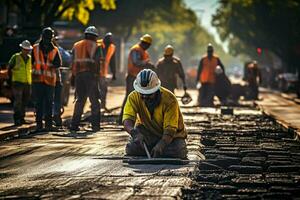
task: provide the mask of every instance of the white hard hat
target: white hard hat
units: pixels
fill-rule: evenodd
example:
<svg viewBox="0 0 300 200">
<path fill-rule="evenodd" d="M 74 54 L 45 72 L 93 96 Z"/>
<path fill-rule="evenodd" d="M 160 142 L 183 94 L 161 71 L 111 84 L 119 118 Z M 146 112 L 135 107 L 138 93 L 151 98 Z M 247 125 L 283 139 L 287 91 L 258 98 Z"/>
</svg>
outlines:
<svg viewBox="0 0 300 200">
<path fill-rule="evenodd" d="M 137 76 L 133 84 L 135 90 L 140 93 L 143 94 L 152 94 L 159 90 L 161 85 L 161 82 L 158 77 L 156 73 L 150 69 L 145 69 L 141 71 L 140 71 Z"/>
<path fill-rule="evenodd" d="M 30 42 L 28 40 L 24 40 L 21 44 L 19 44 L 20 47 L 26 50 L 32 50 L 33 47 L 32 47 Z"/>
<path fill-rule="evenodd" d="M 99 35 L 98 36 L 98 31 L 96 27 L 94 26 L 90 26 L 86 28 L 84 32 L 86 34 L 90 34 L 98 37 Z"/>
<path fill-rule="evenodd" d="M 218 75 L 223 73 L 223 70 L 218 64 L 215 69 L 215 73 Z"/>
</svg>

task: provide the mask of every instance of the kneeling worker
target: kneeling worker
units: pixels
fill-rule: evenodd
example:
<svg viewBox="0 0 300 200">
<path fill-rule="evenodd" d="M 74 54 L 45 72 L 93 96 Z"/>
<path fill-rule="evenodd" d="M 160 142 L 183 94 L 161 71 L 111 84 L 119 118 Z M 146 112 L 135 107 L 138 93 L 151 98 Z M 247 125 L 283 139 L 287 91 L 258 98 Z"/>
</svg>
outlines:
<svg viewBox="0 0 300 200">
<path fill-rule="evenodd" d="M 168 157 L 186 159 L 187 157 L 187 149 L 185 140 L 187 136 L 187 132 L 183 121 L 183 117 L 176 98 L 173 93 L 166 89 L 161 87 L 161 83 L 156 73 L 149 69 L 145 69 L 140 71 L 133 84 L 135 91 L 131 92 L 128 97 L 124 108 L 123 119 L 124 128 L 129 133 L 131 137 L 129 142 L 126 146 L 126 154 L 130 156 L 145 156 L 146 154 L 143 144 L 144 142 L 153 156 L 151 157 Z"/>
</svg>

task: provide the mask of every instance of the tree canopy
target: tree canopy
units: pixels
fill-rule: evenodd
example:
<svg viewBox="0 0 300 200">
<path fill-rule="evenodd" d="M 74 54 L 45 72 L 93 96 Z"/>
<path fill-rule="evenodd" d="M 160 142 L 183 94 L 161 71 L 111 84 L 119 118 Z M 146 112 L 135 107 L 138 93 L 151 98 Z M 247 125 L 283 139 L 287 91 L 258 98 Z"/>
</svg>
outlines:
<svg viewBox="0 0 300 200">
<path fill-rule="evenodd" d="M 22 24 L 29 26 L 51 26 L 54 21 L 58 20 L 62 17 L 67 18 L 65 19 L 71 20 L 75 17 L 80 23 L 87 24 L 89 20 L 89 15 L 90 11 L 94 9 L 96 4 L 100 4 L 103 10 L 112 10 L 116 9 L 115 0 L 47 0 L 49 1 L 41 0 L 6 0 L 7 4 L 11 6 L 11 7 L 15 7 L 19 10 L 22 17 Z"/>
<path fill-rule="evenodd" d="M 223 40 L 229 40 L 230 49 L 231 53 L 235 54 L 245 53 L 253 56 L 256 52 L 257 48 L 274 52 L 277 55 L 288 65 L 290 70 L 295 69 L 297 64 L 299 63 L 300 51 L 300 2 L 296 0 L 277 1 L 273 0 L 221 0 L 219 9 L 213 18 L 213 25 L 217 27 L 218 32 Z"/>
</svg>

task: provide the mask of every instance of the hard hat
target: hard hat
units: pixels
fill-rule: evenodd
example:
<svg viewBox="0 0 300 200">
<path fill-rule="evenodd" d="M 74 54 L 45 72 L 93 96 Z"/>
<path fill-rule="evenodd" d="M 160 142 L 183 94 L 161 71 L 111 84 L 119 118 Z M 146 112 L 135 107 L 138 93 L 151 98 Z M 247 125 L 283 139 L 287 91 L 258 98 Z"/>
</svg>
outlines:
<svg viewBox="0 0 300 200">
<path fill-rule="evenodd" d="M 33 47 L 32 47 L 30 42 L 28 40 L 24 40 L 21 44 L 19 44 L 20 47 L 26 50 L 32 50 Z"/>
<path fill-rule="evenodd" d="M 140 39 L 143 43 L 144 42 L 151 44 L 152 43 L 152 39 L 151 35 L 147 34 L 143 35 Z"/>
<path fill-rule="evenodd" d="M 86 34 L 90 34 L 95 36 L 98 37 L 99 35 L 98 36 L 98 31 L 96 27 L 94 26 L 90 26 L 86 28 L 84 32 Z"/>
<path fill-rule="evenodd" d="M 173 55 L 174 51 L 174 49 L 172 45 L 167 45 L 164 50 L 164 55 L 168 56 Z"/>
<path fill-rule="evenodd" d="M 210 43 L 207 45 L 207 50 L 213 51 L 214 49 L 213 45 Z"/>
<path fill-rule="evenodd" d="M 54 36 L 54 31 L 51 27 L 47 27 L 43 29 L 42 32 L 42 37 L 48 39 L 52 39 Z"/>
<path fill-rule="evenodd" d="M 161 82 L 158 77 L 156 73 L 150 69 L 143 69 L 143 70 L 139 72 L 133 84 L 135 90 L 140 93 L 143 94 L 152 94 L 159 90 L 161 85 Z"/>
<path fill-rule="evenodd" d="M 185 105 L 191 102 L 192 100 L 192 99 L 189 93 L 185 92 L 186 93 L 182 96 L 181 100 L 184 105 Z"/>
<path fill-rule="evenodd" d="M 215 69 L 215 73 L 218 75 L 222 74 L 223 72 L 223 70 L 218 64 Z"/>
</svg>

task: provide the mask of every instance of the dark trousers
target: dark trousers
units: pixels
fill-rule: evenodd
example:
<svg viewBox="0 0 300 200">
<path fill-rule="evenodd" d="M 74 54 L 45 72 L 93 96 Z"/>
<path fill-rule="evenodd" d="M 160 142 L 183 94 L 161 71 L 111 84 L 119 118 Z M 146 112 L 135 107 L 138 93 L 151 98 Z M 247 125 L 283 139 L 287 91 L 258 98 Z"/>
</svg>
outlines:
<svg viewBox="0 0 300 200">
<path fill-rule="evenodd" d="M 100 94 L 101 106 L 102 108 L 106 108 L 106 100 L 108 88 L 108 84 L 106 79 L 105 77 L 101 77 L 99 81 Z"/>
<path fill-rule="evenodd" d="M 214 84 L 210 83 L 204 83 L 201 86 L 200 90 L 199 88 L 199 95 L 198 102 L 199 100 L 199 105 L 203 107 L 212 107 L 214 106 L 213 99 L 215 94 L 214 91 Z"/>
<path fill-rule="evenodd" d="M 248 91 L 249 99 L 253 100 L 257 100 L 258 98 L 258 93 L 259 93 L 258 89 L 258 85 L 254 83 L 250 84 L 248 86 Z"/>
<path fill-rule="evenodd" d="M 121 124 L 122 123 L 123 111 L 124 108 L 127 100 L 128 95 L 133 91 L 134 91 L 134 89 L 133 85 L 134 81 L 136 78 L 136 77 L 131 75 L 127 75 L 126 80 L 126 94 L 122 104 L 121 112 L 119 116 L 119 124 Z"/>
<path fill-rule="evenodd" d="M 34 83 L 33 86 L 35 103 L 36 107 L 36 118 L 37 126 L 42 126 L 43 115 L 45 118 L 45 123 L 46 127 L 48 127 L 52 126 L 52 111 L 53 107 L 54 93 L 55 87 L 47 85 L 43 83 Z"/>
<path fill-rule="evenodd" d="M 184 138 L 175 138 L 171 143 L 166 146 L 161 156 L 164 157 L 178 158 L 185 159 L 187 158 L 187 146 Z M 138 125 L 140 126 L 136 127 L 143 136 L 149 152 L 151 152 L 152 148 L 158 143 L 161 138 L 157 136 L 150 133 L 143 125 Z M 136 137 L 131 137 L 129 141 L 126 146 L 126 154 L 130 156 L 146 156 L 146 153 L 144 147 L 134 142 L 135 138 Z"/>
<path fill-rule="evenodd" d="M 31 92 L 31 86 L 28 84 L 21 83 L 17 82 L 13 82 L 12 87 L 13 96 L 14 100 L 13 104 L 14 110 L 14 118 L 15 124 L 20 123 L 22 122 L 20 121 L 24 121 L 25 113 L 25 108 L 30 98 Z"/>
<path fill-rule="evenodd" d="M 55 116 L 59 115 L 59 116 L 61 115 L 62 101 L 62 85 L 61 83 L 57 83 L 55 87 L 54 97 L 54 101 L 53 114 Z"/>
<path fill-rule="evenodd" d="M 72 120 L 71 129 L 78 129 L 83 111 L 84 106 L 87 99 L 88 97 L 91 104 L 91 123 L 93 128 L 99 128 L 100 126 L 100 105 L 99 98 L 98 79 L 97 75 L 91 72 L 80 72 L 82 73 L 78 73 L 75 77 L 76 97 L 76 101 Z"/>
</svg>

